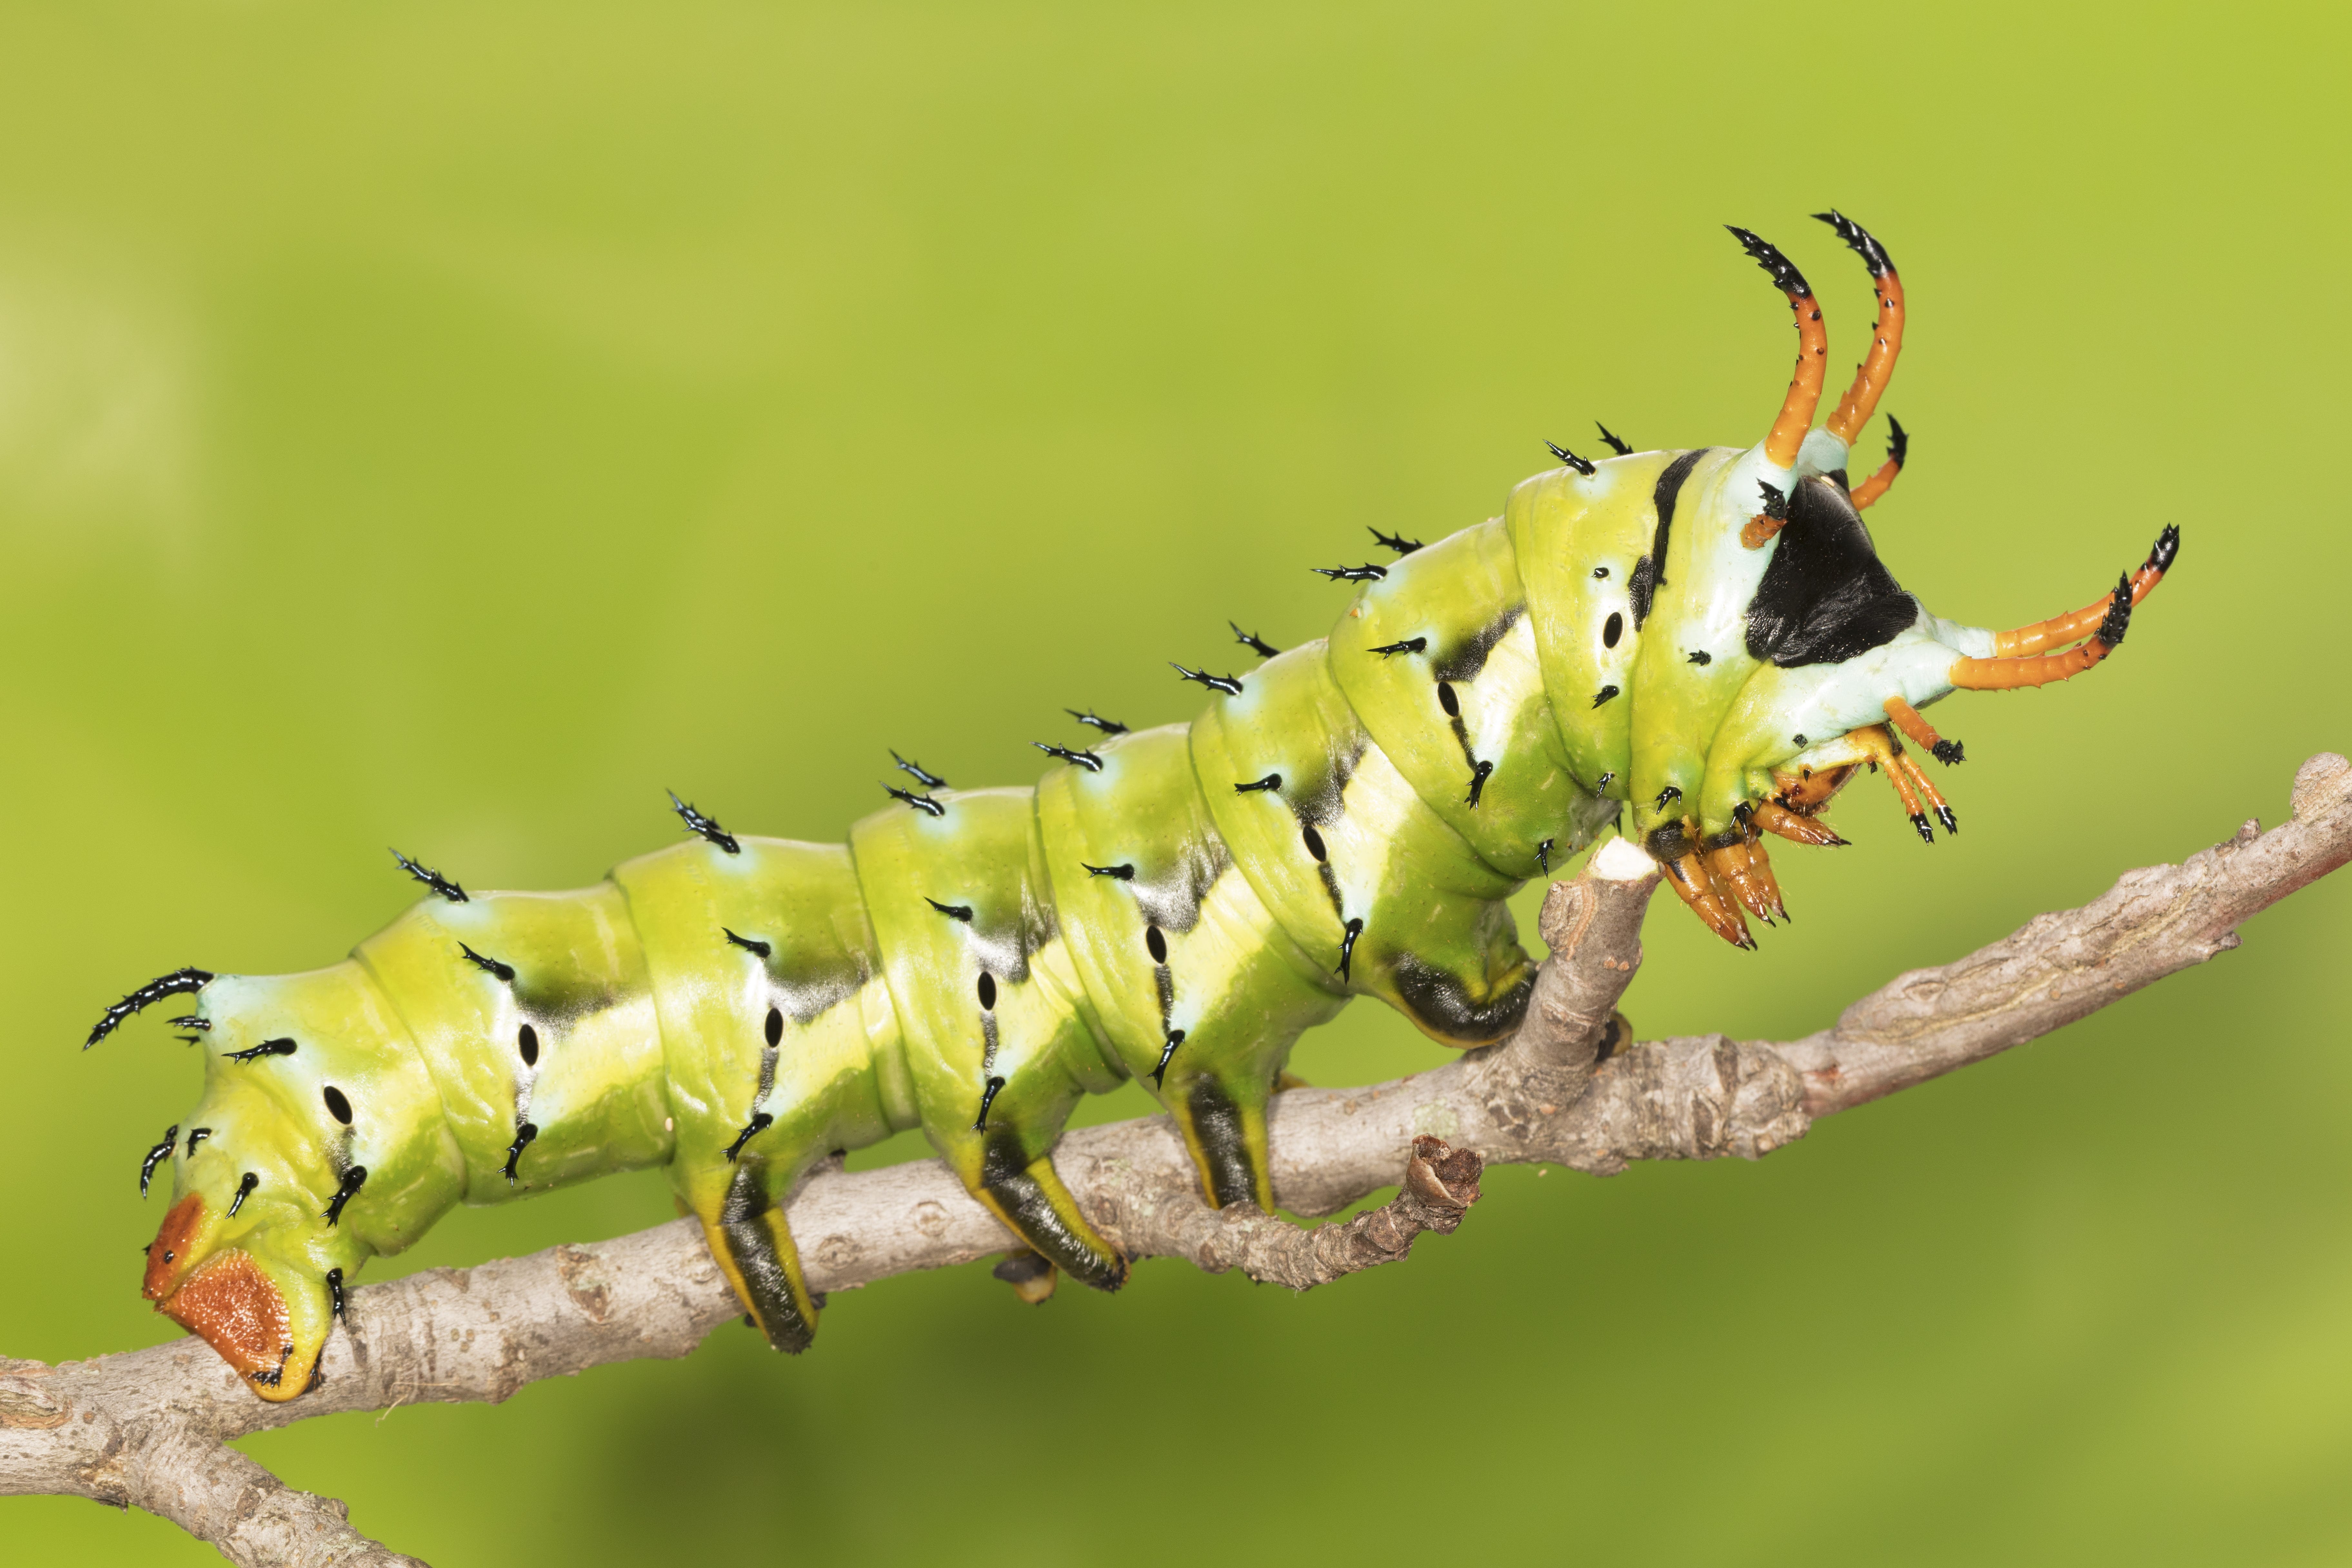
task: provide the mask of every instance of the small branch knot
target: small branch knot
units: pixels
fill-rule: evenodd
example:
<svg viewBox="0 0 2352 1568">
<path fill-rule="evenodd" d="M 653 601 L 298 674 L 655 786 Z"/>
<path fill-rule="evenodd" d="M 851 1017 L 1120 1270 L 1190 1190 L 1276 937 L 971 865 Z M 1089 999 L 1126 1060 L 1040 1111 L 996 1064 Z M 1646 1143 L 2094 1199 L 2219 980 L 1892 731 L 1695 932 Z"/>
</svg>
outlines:
<svg viewBox="0 0 2352 1568">
<path fill-rule="evenodd" d="M 2298 821 L 2308 821 L 2322 816 L 2352 793 L 2352 763 L 2339 753 L 2321 752 L 2308 759 L 2296 772 L 2292 789 L 2292 811 Z"/>
<path fill-rule="evenodd" d="M 1456 1227 L 1469 1206 L 1479 1199 L 1484 1160 L 1474 1149 L 1456 1150 L 1440 1138 L 1422 1135 L 1414 1140 L 1404 1183 L 1406 1192 L 1420 1204 L 1422 1227 L 1450 1235 Z"/>
</svg>

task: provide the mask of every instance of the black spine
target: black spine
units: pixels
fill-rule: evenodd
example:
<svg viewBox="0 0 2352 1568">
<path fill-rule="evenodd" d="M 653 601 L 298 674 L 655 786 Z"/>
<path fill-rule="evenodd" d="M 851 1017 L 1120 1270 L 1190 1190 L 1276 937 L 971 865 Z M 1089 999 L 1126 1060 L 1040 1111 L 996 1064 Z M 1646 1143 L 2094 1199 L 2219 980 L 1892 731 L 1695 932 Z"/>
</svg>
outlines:
<svg viewBox="0 0 2352 1568">
<path fill-rule="evenodd" d="M 404 854 L 396 848 L 392 848 L 395 860 L 412 878 L 448 901 L 461 903 L 469 901 L 467 894 L 459 884 Z"/>
<path fill-rule="evenodd" d="M 1882 278 L 1896 270 L 1884 247 L 1865 229 L 1832 208 L 1828 212 L 1811 215 L 1815 219 L 1831 226 L 1839 237 L 1863 259 L 1873 279 Z"/>
<path fill-rule="evenodd" d="M 464 957 L 478 968 L 493 975 L 503 983 L 511 984 L 516 976 L 516 971 L 509 964 L 478 952 L 461 941 L 459 945 Z"/>
<path fill-rule="evenodd" d="M 927 790 L 950 787 L 946 780 L 929 772 L 919 763 L 901 756 L 892 749 L 890 752 L 898 770 L 907 773 Z"/>
<path fill-rule="evenodd" d="M 1209 675 L 1203 670 L 1194 670 L 1171 660 L 1171 668 L 1177 670 L 1183 680 L 1198 683 L 1226 695 L 1241 695 L 1242 682 L 1239 678 L 1228 675 L 1221 677 Z"/>
<path fill-rule="evenodd" d="M 740 847 L 736 838 L 725 831 L 717 820 L 704 815 L 671 791 L 669 795 L 673 808 L 688 829 L 731 856 L 740 854 Z"/>
<path fill-rule="evenodd" d="M 1596 465 L 1557 444 L 1547 440 L 1545 446 L 1558 460 L 1581 476 L 1590 477 L 1597 471 Z"/>
<path fill-rule="evenodd" d="M 1236 641 L 1242 645 L 1249 647 L 1262 658 L 1271 658 L 1276 657 L 1281 650 L 1269 644 L 1255 634 L 1244 631 L 1235 622 L 1229 620 L 1229 626 L 1235 635 Z"/>
<path fill-rule="evenodd" d="M 1103 766 L 1103 759 L 1097 754 L 1088 750 L 1076 750 L 1045 743 L 1032 742 L 1034 747 L 1049 754 L 1092 772 L 1099 773 Z"/>
<path fill-rule="evenodd" d="M 84 1043 L 84 1049 L 89 1048 L 144 1008 L 174 994 L 194 994 L 215 977 L 212 973 L 186 966 L 141 986 L 107 1009 Z"/>
<path fill-rule="evenodd" d="M 946 810 L 945 805 L 927 795 L 920 795 L 887 784 L 881 785 L 890 796 L 906 804 L 910 807 L 935 817 L 944 816 Z"/>
<path fill-rule="evenodd" d="M 1809 299 L 1812 292 L 1801 272 L 1776 247 L 1752 232 L 1736 226 L 1726 225 L 1727 228 L 1741 244 L 1745 251 L 1771 279 L 1775 287 L 1792 299 Z"/>
</svg>

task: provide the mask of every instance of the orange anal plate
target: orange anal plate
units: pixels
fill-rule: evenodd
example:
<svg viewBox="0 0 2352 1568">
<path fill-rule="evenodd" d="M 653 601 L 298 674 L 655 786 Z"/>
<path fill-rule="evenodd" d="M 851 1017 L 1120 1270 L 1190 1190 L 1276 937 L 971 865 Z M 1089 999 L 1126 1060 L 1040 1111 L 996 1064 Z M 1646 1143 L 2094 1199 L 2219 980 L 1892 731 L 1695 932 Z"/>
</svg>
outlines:
<svg viewBox="0 0 2352 1568">
<path fill-rule="evenodd" d="M 289 1308 L 282 1295 L 247 1252 L 235 1247 L 211 1257 L 157 1309 L 205 1340 L 242 1376 L 257 1384 L 276 1385 L 292 1348 Z"/>
</svg>

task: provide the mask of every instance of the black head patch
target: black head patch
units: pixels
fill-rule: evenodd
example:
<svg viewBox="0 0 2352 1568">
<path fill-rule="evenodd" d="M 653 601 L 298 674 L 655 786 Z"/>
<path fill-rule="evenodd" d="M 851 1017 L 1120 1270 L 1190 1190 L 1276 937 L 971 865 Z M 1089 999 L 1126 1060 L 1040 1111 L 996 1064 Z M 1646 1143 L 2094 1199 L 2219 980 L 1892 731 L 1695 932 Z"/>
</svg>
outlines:
<svg viewBox="0 0 2352 1568">
<path fill-rule="evenodd" d="M 1872 540 L 1844 488 L 1822 477 L 1809 477 L 1799 483 L 1790 501 L 1790 520 L 1777 537 L 1777 549 L 1748 612 L 1747 647 L 1751 657 L 1785 668 L 1844 661 L 1888 642 L 1916 622 L 1918 604 L 1900 587 L 1876 556 Z"/>
</svg>

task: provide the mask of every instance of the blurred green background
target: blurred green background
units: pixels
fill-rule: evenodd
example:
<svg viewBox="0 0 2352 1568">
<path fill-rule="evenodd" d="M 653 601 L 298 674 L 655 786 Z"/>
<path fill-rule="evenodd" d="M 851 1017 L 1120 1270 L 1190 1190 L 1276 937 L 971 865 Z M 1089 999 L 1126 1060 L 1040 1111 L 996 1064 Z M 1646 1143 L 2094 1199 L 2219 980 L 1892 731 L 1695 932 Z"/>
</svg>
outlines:
<svg viewBox="0 0 2352 1568">
<path fill-rule="evenodd" d="M 1894 571 L 1944 615 L 2006 626 L 2084 604 L 2177 520 L 2185 555 L 2117 661 L 2067 687 L 1939 708 L 1971 763 L 1948 779 L 1964 835 L 1923 849 L 1874 780 L 1841 807 L 1853 851 L 1779 856 L 1798 922 L 1737 953 L 1664 901 L 1629 1008 L 1643 1033 L 1802 1034 L 1863 991 L 2284 811 L 2294 766 L 2352 738 L 2343 671 L 2347 23 L 2332 7 L 1300 6 L 75 4 L 0 7 L 0 832 L 6 846 L 0 1351 L 56 1361 L 168 1338 L 138 1296 L 138 1156 L 194 1100 L 197 1065 L 152 1020 L 85 1057 L 74 1047 L 105 1002 L 180 963 L 266 973 L 329 963 L 415 897 L 387 844 L 486 886 L 571 887 L 676 834 L 665 786 L 746 830 L 831 839 L 875 805 L 889 745 L 968 783 L 1030 779 L 1066 704 L 1157 723 L 1193 709 L 1162 660 L 1228 662 L 1228 616 L 1285 645 L 1319 633 L 1345 598 L 1305 568 L 1366 555 L 1366 525 L 1429 538 L 1492 514 L 1552 437 L 1589 451 L 1596 417 L 1645 447 L 1758 440 L 1788 375 L 1787 312 L 1718 225 L 1758 226 L 1817 279 L 1841 368 L 1863 342 L 1866 279 L 1808 214 L 1834 203 L 1871 225 L 1900 261 L 1915 320 L 1888 406 L 1916 434 L 1911 472 L 1871 517 Z M 816 1353 L 789 1362 L 730 1329 L 692 1357 L 534 1385 L 504 1407 L 421 1407 L 306 1423 L 245 1446 L 293 1483 L 348 1499 L 361 1529 L 442 1564 L 607 1561 L 1266 1562 L 1324 1554 L 1837 1563 L 2344 1561 L 2352 1555 L 2352 1066 L 2345 1025 L 2352 877 L 2255 921 L 2243 948 L 2010 1058 L 1831 1122 L 1764 1164 L 1643 1169 L 1611 1182 L 1506 1169 L 1464 1231 L 1394 1268 L 1301 1299 L 1155 1262 L 1117 1300 L 1075 1290 L 1030 1311 L 977 1266 L 837 1297 Z M 651 1173 L 445 1223 L 402 1268 L 634 1230 L 672 1212 Z M 64 1500 L 0 1500 L 11 1561 L 214 1562 L 163 1521 Z M 1363 1082 L 1440 1055 L 1368 1005 L 1301 1047 L 1309 1079 Z"/>
</svg>

